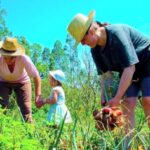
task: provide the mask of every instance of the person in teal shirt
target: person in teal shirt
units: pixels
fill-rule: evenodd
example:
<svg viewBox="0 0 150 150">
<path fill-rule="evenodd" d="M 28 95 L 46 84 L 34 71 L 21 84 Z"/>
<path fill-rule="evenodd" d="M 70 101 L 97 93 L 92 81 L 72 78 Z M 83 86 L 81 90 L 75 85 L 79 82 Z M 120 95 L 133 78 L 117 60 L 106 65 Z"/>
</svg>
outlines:
<svg viewBox="0 0 150 150">
<path fill-rule="evenodd" d="M 120 80 L 116 94 L 113 98 L 108 101 L 106 105 L 111 106 L 109 107 L 117 106 L 121 103 L 123 107 L 123 112 L 126 117 L 126 132 L 129 132 L 130 129 L 134 128 L 135 124 L 134 113 L 139 94 L 141 91 L 142 95 L 142 104 L 144 111 L 146 117 L 150 128 L 150 38 L 128 25 L 122 24 L 112 24 L 104 23 L 104 24 L 94 20 L 95 11 L 91 11 L 88 16 L 83 15 L 85 14 L 78 13 L 70 22 L 68 27 L 68 31 L 76 41 L 75 48 L 80 43 L 83 45 L 88 45 L 91 49 L 91 53 L 97 69 L 99 75 L 101 75 L 101 88 L 102 86 L 101 95 L 101 101 L 105 103 L 104 85 L 108 77 L 110 77 L 112 71 L 117 71 L 120 75 Z M 122 102 L 121 100 L 124 96 L 124 100 Z"/>
</svg>

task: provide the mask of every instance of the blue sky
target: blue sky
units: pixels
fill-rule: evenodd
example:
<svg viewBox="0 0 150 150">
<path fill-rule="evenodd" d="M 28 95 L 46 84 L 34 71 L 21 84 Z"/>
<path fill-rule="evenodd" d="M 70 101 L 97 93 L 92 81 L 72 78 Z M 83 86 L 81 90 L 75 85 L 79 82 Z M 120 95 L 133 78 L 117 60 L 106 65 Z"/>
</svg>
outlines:
<svg viewBox="0 0 150 150">
<path fill-rule="evenodd" d="M 96 14 L 95 19 L 102 22 L 119 23 L 125 23 L 131 25 L 140 30 L 146 34 L 150 35 L 150 16 L 149 18 L 150 1 L 148 0 L 89 0 L 33 0 L 1 0 L 0 7 L 5 9 L 7 11 L 7 15 L 5 19 L 6 20 L 6 24 L 13 33 L 15 37 L 21 35 L 25 36 L 27 40 L 31 43 L 38 43 L 42 45 L 47 47 L 52 48 L 55 41 L 60 40 L 63 44 L 66 38 L 67 32 L 67 27 L 73 16 L 80 12 L 88 16 L 89 10 L 95 10 Z"/>
</svg>

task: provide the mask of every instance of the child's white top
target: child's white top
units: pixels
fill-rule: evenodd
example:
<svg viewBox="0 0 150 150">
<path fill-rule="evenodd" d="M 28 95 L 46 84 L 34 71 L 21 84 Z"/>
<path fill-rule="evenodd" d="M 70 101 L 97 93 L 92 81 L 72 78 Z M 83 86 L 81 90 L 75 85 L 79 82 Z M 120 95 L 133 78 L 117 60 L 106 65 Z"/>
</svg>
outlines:
<svg viewBox="0 0 150 150">
<path fill-rule="evenodd" d="M 56 91 L 57 91 L 58 94 L 57 98 L 57 102 L 55 103 L 60 104 L 64 104 L 65 102 L 65 94 L 63 88 L 61 86 L 57 86 L 53 88 L 52 88 L 50 96 L 50 99 L 53 99 L 53 92 Z"/>
<path fill-rule="evenodd" d="M 53 123 L 55 124 L 59 124 L 64 118 L 66 114 L 65 124 L 66 123 L 71 123 L 72 121 L 72 119 L 69 111 L 66 105 L 65 104 L 65 94 L 63 89 L 61 86 L 57 86 L 53 88 L 52 89 L 50 96 L 51 101 L 53 98 L 53 92 L 56 91 L 57 91 L 58 95 L 57 98 L 57 102 L 54 104 L 52 104 L 48 113 L 47 118 L 48 121 Z"/>
</svg>

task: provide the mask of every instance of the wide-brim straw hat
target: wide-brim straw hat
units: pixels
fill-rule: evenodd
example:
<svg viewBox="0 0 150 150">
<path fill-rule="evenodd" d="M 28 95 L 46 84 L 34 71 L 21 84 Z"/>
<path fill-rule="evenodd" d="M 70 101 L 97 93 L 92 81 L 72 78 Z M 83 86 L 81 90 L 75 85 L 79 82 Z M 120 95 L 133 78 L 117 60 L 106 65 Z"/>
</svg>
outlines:
<svg viewBox="0 0 150 150">
<path fill-rule="evenodd" d="M 63 71 L 61 70 L 52 70 L 54 71 L 49 71 L 49 75 L 53 77 L 53 78 L 61 83 L 64 82 L 65 78 L 65 75 Z"/>
<path fill-rule="evenodd" d="M 3 41 L 0 41 L 0 50 L 3 44 Z M 1 57 L 1 52 L 0 55 Z"/>
<path fill-rule="evenodd" d="M 81 42 L 90 26 L 92 24 L 94 16 L 95 16 L 95 12 L 94 10 L 90 12 L 88 16 L 86 16 L 80 13 L 77 14 L 70 23 L 67 29 L 68 31 L 76 41 L 74 46 L 77 47 L 77 45 Z"/>
<path fill-rule="evenodd" d="M 6 37 L 5 40 L 0 42 L 1 43 L 0 50 L 0 54 L 6 56 L 17 56 L 24 55 L 25 54 L 25 50 L 18 42 L 16 38 L 14 38 Z"/>
</svg>

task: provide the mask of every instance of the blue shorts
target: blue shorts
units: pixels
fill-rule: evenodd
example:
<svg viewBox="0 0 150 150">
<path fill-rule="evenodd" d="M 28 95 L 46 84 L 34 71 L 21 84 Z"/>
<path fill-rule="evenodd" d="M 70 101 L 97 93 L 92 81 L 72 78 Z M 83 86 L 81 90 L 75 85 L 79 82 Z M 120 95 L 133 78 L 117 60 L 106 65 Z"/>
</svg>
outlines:
<svg viewBox="0 0 150 150">
<path fill-rule="evenodd" d="M 125 97 L 136 97 L 140 96 L 145 97 L 150 96 L 150 77 L 145 77 L 147 78 L 144 78 L 136 82 L 133 81 L 132 83 L 127 90 L 125 95 L 127 96 Z"/>
</svg>

